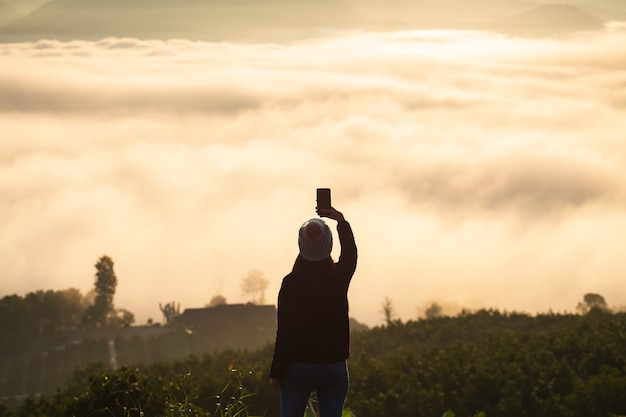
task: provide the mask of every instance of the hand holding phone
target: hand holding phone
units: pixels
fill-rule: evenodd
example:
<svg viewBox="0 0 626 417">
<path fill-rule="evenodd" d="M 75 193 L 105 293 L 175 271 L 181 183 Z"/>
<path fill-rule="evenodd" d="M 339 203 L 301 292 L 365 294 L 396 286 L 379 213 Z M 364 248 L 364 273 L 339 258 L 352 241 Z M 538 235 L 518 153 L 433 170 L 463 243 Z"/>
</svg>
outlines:
<svg viewBox="0 0 626 417">
<path fill-rule="evenodd" d="M 317 205 L 316 210 L 317 214 L 321 217 L 326 217 L 338 221 L 344 220 L 343 214 L 332 207 L 331 200 L 331 194 L 329 188 L 317 188 Z"/>
</svg>

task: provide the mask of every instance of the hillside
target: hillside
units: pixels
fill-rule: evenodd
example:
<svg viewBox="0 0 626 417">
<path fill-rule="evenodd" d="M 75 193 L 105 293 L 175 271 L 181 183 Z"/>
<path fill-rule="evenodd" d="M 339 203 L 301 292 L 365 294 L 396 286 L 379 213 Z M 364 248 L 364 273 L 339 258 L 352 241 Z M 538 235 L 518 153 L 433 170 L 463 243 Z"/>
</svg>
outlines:
<svg viewBox="0 0 626 417">
<path fill-rule="evenodd" d="M 604 20 L 587 12 L 580 8 L 569 4 L 545 4 L 516 15 L 502 21 L 500 27 L 503 31 L 515 34 L 530 35 L 555 35 L 579 31 L 585 31 L 598 30 L 603 28 Z"/>
<path fill-rule="evenodd" d="M 609 10 L 619 11 L 626 12 L 626 3 L 622 0 L 578 0 L 568 3 L 585 7 L 597 7 Z"/>
<path fill-rule="evenodd" d="M 489 29 L 504 33 L 527 34 L 549 34 L 601 28 L 603 21 L 624 19 L 626 3 L 614 0 L 602 0 L 595 2 L 584 0 L 576 0 L 551 4 L 540 1 L 528 0 L 469 0 L 461 2 L 454 0 L 354 0 L 353 4 L 370 17 L 378 16 L 380 21 L 385 21 L 389 27 L 396 25 L 406 28 L 475 29 Z"/>
<path fill-rule="evenodd" d="M 47 2 L 49 0 L 2 0 L 2 2 L 7 4 L 17 11 L 22 15 L 26 15 Z"/>
<path fill-rule="evenodd" d="M 353 334 L 349 363 L 351 383 L 346 405 L 359 417 L 414 417 L 441 416 L 449 410 L 460 416 L 474 416 L 481 412 L 489 416 L 554 417 L 626 416 L 626 377 L 623 372 L 626 367 L 626 314 L 593 308 L 584 315 L 549 314 L 534 316 L 502 313 L 491 310 L 403 323 L 399 321 Z M 112 371 L 107 363 L 95 363 L 79 369 L 56 394 L 26 401 L 15 416 L 105 415 L 95 412 L 109 405 L 106 415 L 124 417 L 129 415 L 122 406 L 141 408 L 145 415 L 174 415 L 164 413 L 179 383 L 184 382 L 185 398 L 193 399 L 198 416 L 208 417 L 215 408 L 215 395 L 224 386 L 225 374 L 235 366 L 241 373 L 246 392 L 252 393 L 250 415 L 279 416 L 279 394 L 267 385 L 267 373 L 272 355 L 272 345 L 268 344 L 256 350 L 228 350 L 208 355 L 177 356 L 179 360 L 140 365 L 148 352 L 172 351 L 189 352 L 194 343 L 186 334 L 170 334 L 167 338 L 154 340 L 152 346 L 143 345 L 136 340 L 116 340 L 122 367 Z M 107 357 L 106 344 L 94 342 L 78 348 Z M 55 369 L 44 370 L 36 360 L 27 367 L 40 379 Z M 23 384 L 14 372 L 6 380 L 5 391 L 14 390 Z"/>
<path fill-rule="evenodd" d="M 179 38 L 215 40 L 248 38 L 261 39 L 265 36 L 296 34 L 322 28 L 348 27 L 357 17 L 357 12 L 344 0 L 303 1 L 295 0 L 271 0 L 262 2 L 251 0 L 52 0 L 21 19 L 0 29 L 0 40 L 34 40 L 44 38 L 54 38 L 63 40 L 78 39 L 98 39 L 111 36 L 145 38 Z"/>
<path fill-rule="evenodd" d="M 524 0 L 470 0 L 461 3 L 451 0 L 319 0 L 51 0 L 17 20 L 15 0 L 0 0 L 0 11 L 6 8 L 14 11 L 0 13 L 5 22 L 0 21 L 0 41 L 25 41 L 49 38 L 64 40 L 78 39 L 95 40 L 110 36 L 149 39 L 187 38 L 192 40 L 229 41 L 247 41 L 282 40 L 325 33 L 329 30 L 372 29 L 379 30 L 446 29 L 466 29 L 491 30 L 507 34 L 539 36 L 600 29 L 605 21 L 626 19 L 626 5 L 614 0 L 605 0 L 591 4 L 585 0 L 555 4 L 545 4 Z"/>
<path fill-rule="evenodd" d="M 8 4 L 0 0 L 0 27 L 16 20 L 22 16 L 15 8 Z"/>
<path fill-rule="evenodd" d="M 438 416 L 449 410 L 460 416 L 472 416 L 479 411 L 488 416 L 550 417 L 555 416 L 626 416 L 626 378 L 624 374 L 626 363 L 626 313 L 612 314 L 595 307 L 584 316 L 549 314 L 532 317 L 518 314 L 503 314 L 497 311 L 483 311 L 454 318 L 442 318 L 397 324 L 358 334 L 353 340 L 353 353 L 350 360 L 351 406 L 360 417 L 391 416 Z"/>
<path fill-rule="evenodd" d="M 461 29 L 477 27 L 490 22 L 494 17 L 510 15 L 529 7 L 526 0 L 467 0 L 461 2 L 454 0 L 353 0 L 352 3 L 368 17 L 376 21 L 382 26 L 392 29 L 398 27 L 407 29 L 416 28 L 430 28 Z"/>
</svg>

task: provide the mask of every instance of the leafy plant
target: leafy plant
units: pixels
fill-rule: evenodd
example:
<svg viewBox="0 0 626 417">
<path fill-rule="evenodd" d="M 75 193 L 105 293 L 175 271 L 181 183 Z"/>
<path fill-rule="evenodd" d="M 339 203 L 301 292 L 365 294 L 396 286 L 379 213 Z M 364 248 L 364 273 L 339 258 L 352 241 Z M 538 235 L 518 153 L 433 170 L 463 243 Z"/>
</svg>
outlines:
<svg viewBox="0 0 626 417">
<path fill-rule="evenodd" d="M 304 417 L 318 417 L 318 411 L 316 394 L 312 393 L 310 397 L 305 410 Z M 355 416 L 348 407 L 344 407 L 342 413 L 342 417 L 355 417 Z"/>
<path fill-rule="evenodd" d="M 254 394 L 248 392 L 245 386 L 244 381 L 246 375 L 239 371 L 235 367 L 235 360 L 232 360 L 228 367 L 227 379 L 222 390 L 217 397 L 218 401 L 213 416 L 226 417 L 261 417 L 250 415 L 248 401 Z M 253 375 L 254 369 L 247 373 L 247 375 Z"/>
<path fill-rule="evenodd" d="M 191 377 L 191 372 L 188 372 L 180 378 L 180 380 L 170 393 L 165 405 L 165 417 L 186 417 L 190 416 L 199 417 L 211 417 L 209 412 L 192 403 L 195 397 L 190 394 L 185 387 L 184 380 Z M 182 399 L 177 399 L 178 397 L 182 397 Z"/>
</svg>

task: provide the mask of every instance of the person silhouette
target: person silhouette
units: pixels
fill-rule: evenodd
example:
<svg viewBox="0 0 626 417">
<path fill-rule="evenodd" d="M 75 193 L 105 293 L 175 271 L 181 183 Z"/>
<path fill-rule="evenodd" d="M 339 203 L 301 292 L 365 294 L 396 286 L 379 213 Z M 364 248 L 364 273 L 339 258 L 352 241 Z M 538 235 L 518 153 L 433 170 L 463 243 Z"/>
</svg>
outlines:
<svg viewBox="0 0 626 417">
<path fill-rule="evenodd" d="M 281 417 L 303 417 L 311 393 L 316 392 L 319 417 L 341 417 L 349 385 L 348 362 L 350 341 L 348 307 L 348 289 L 357 266 L 357 248 L 352 230 L 342 213 L 332 207 L 315 209 L 319 216 L 336 220 L 341 252 L 337 263 L 331 257 L 333 238 L 331 230 L 322 218 L 314 218 L 307 221 L 299 228 L 298 239 L 299 252 L 291 272 L 284 277 L 278 296 L 278 324 L 270 373 L 270 386 L 280 389 L 281 405 Z"/>
</svg>

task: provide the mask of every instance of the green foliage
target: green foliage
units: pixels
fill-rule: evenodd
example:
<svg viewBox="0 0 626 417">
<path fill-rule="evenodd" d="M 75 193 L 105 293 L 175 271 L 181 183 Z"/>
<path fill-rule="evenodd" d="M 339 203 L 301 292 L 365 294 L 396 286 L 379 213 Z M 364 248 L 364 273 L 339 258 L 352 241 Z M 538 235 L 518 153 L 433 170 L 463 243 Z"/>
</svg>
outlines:
<svg viewBox="0 0 626 417">
<path fill-rule="evenodd" d="M 305 410 L 304 417 L 318 417 L 318 413 L 317 412 L 314 404 L 312 400 L 310 399 Z"/>
<path fill-rule="evenodd" d="M 369 416 L 419 417 L 423 416 L 466 417 L 506 416 L 511 417 L 605 417 L 626 416 L 626 314 L 591 308 L 584 316 L 550 314 L 535 316 L 486 310 L 453 318 L 442 317 L 383 326 L 353 334 L 351 357 L 349 361 L 351 383 L 345 415 Z M 272 357 L 272 345 L 255 350 L 227 350 L 201 356 L 194 355 L 131 366 L 110 372 L 102 363 L 79 368 L 56 395 L 28 399 L 12 414 L 1 417 L 40 417 L 105 415 L 166 417 L 199 416 L 260 416 L 279 417 L 279 393 L 268 386 L 266 373 Z M 130 364 L 132 356 L 124 354 L 122 363 Z M 250 369 L 255 372 L 238 373 L 235 369 Z M 233 358 L 237 358 L 237 368 L 233 364 L 225 374 Z M 171 339 L 173 345 L 182 339 Z"/>
<path fill-rule="evenodd" d="M 103 255 L 98 261 L 95 266 L 96 270 L 95 290 L 96 294 L 96 304 L 112 305 L 117 283 L 117 279 L 113 268 L 114 264 L 112 260 L 109 256 Z"/>
<path fill-rule="evenodd" d="M 85 327 L 126 327 L 134 323 L 134 314 L 124 309 L 114 309 L 113 300 L 117 283 L 117 279 L 113 270 L 113 262 L 109 256 L 102 256 L 96 265 L 95 300 L 91 301 L 78 290 L 73 288 L 58 291 L 44 290 L 29 293 L 24 296 L 10 295 L 0 298 L 0 357 L 19 354 L 31 354 L 36 355 L 67 342 L 71 334 Z M 0 385 L 3 377 L 0 373 Z"/>
<path fill-rule="evenodd" d="M 247 384 L 251 382 L 254 372 L 243 373 L 234 368 L 234 361 L 230 361 L 227 373 L 221 372 L 222 389 L 216 389 L 217 394 L 200 398 L 198 381 L 192 377 L 192 373 L 174 374 L 182 364 L 174 364 L 167 367 L 163 365 L 145 369 L 126 367 L 116 371 L 100 371 L 95 367 L 92 375 L 80 371 L 75 374 L 66 388 L 52 397 L 30 398 L 18 409 L 17 417 L 80 417 L 84 416 L 103 417 L 142 417 L 146 416 L 185 417 L 258 417 L 250 403 L 254 396 L 248 391 Z"/>
<path fill-rule="evenodd" d="M 304 417 L 318 417 L 319 415 L 317 403 L 317 397 L 315 392 L 313 392 L 310 397 L 305 410 Z M 342 417 L 355 417 L 349 407 L 344 407 L 342 413 Z"/>
<path fill-rule="evenodd" d="M 350 406 L 359 417 L 383 415 L 406 416 L 424 416 L 441 415 L 442 410 L 452 410 L 459 416 L 470 416 L 481 410 L 487 416 L 537 417 L 560 416 L 606 416 L 610 413 L 623 414 L 626 410 L 624 375 L 626 368 L 626 315 L 610 313 L 597 309 L 584 316 L 568 316 L 548 315 L 534 317 L 516 314 L 508 315 L 493 311 L 483 311 L 454 318 L 440 318 L 375 329 L 354 336 L 352 345 Z"/>
<path fill-rule="evenodd" d="M 13 417 L 14 415 L 14 414 L 10 408 L 3 404 L 0 404 L 0 417 Z"/>
<path fill-rule="evenodd" d="M 593 293 L 586 293 L 583 298 L 583 302 L 579 303 L 576 308 L 580 314 L 586 314 L 594 309 L 598 309 L 606 311 L 610 311 L 610 310 L 603 296 Z"/>
<path fill-rule="evenodd" d="M 86 308 L 83 316 L 83 320 L 86 325 L 93 327 L 102 327 L 106 326 L 115 327 L 119 327 L 132 324 L 134 320 L 133 314 L 125 310 L 121 310 L 119 315 L 115 310 L 113 301 L 117 284 L 117 278 L 113 268 L 114 264 L 111 258 L 105 255 L 100 258 L 95 266 L 96 270 L 94 288 L 96 296 L 93 304 Z"/>
<path fill-rule="evenodd" d="M 66 332 L 76 329 L 80 324 L 82 315 L 87 305 L 79 290 L 71 288 L 66 290 L 56 291 L 45 291 L 41 290 L 30 293 L 23 297 L 16 295 L 6 296 L 0 299 L 0 355 L 8 355 L 23 352 L 32 346 L 40 346 L 44 344 L 53 342 L 55 337 L 61 332 Z"/>
<path fill-rule="evenodd" d="M 212 415 L 221 417 L 250 416 L 248 402 L 254 394 L 248 393 L 245 383 L 245 375 L 234 368 L 234 359 L 229 366 L 228 378 L 223 388 L 220 393 L 216 398 L 218 402 L 215 411 Z M 250 371 L 247 375 L 252 375 L 254 371 Z"/>
</svg>

